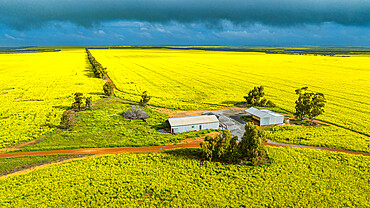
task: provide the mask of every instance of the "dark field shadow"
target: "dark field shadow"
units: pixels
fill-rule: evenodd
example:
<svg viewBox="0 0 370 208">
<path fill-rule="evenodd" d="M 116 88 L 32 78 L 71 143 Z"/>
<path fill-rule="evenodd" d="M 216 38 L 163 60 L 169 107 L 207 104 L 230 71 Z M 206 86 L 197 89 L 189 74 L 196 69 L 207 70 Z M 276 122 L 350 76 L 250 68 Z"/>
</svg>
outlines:
<svg viewBox="0 0 370 208">
<path fill-rule="evenodd" d="M 91 95 L 98 95 L 103 97 L 106 95 L 104 93 L 100 92 L 90 92 L 86 94 Z"/>
<path fill-rule="evenodd" d="M 95 76 L 95 75 L 93 71 L 92 67 L 87 57 L 86 55 L 85 59 L 85 63 L 86 65 L 85 70 L 82 71 L 85 73 L 84 75 L 90 78 L 94 78 L 101 79 L 96 77 Z"/>
<path fill-rule="evenodd" d="M 58 106 L 52 106 L 53 108 L 65 110 L 71 109 L 71 106 L 66 106 L 60 105 Z"/>
<path fill-rule="evenodd" d="M 202 150 L 199 148 L 180 148 L 182 149 L 167 150 L 163 151 L 164 154 L 168 154 L 171 155 L 179 157 L 177 158 L 179 159 L 184 158 L 195 159 L 203 162 L 204 161 L 208 161 L 203 157 Z M 242 161 L 241 163 L 228 163 L 216 160 L 212 160 L 212 162 L 218 162 L 224 165 L 237 165 L 248 166 L 252 166 L 250 162 L 246 161 Z M 263 158 L 263 162 L 259 165 L 265 166 L 266 164 L 267 166 L 271 165 L 271 160 L 267 153 Z"/>
<path fill-rule="evenodd" d="M 241 102 L 233 101 L 224 101 L 222 102 L 220 103 L 222 104 L 231 105 L 235 105 L 234 106 L 240 103 Z"/>
<path fill-rule="evenodd" d="M 203 161 L 204 159 L 202 155 L 202 152 L 200 148 L 182 148 L 178 149 L 170 150 L 165 150 L 163 153 L 175 156 L 181 157 L 185 157 L 191 159 L 195 159 Z"/>
</svg>

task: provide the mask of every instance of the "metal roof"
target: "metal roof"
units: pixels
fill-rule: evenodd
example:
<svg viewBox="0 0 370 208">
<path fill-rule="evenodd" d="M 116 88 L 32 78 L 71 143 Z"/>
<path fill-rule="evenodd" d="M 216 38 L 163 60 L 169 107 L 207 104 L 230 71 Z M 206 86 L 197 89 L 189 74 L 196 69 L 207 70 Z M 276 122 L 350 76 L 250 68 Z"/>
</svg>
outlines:
<svg viewBox="0 0 370 208">
<path fill-rule="evenodd" d="M 186 117 L 170 118 L 168 120 L 171 126 L 182 126 L 195 124 L 210 123 L 219 122 L 219 121 L 215 115 L 203 115 L 199 116 L 190 116 Z"/>
<path fill-rule="evenodd" d="M 253 107 L 252 107 L 248 109 L 247 108 L 246 112 L 251 114 L 252 115 L 259 117 L 259 118 L 271 116 L 278 117 L 284 116 L 282 115 L 269 110 L 263 109 L 257 109 Z"/>
<path fill-rule="evenodd" d="M 263 109 L 260 110 L 274 116 L 279 117 L 284 116 L 282 115 L 277 113 L 269 110 Z"/>
</svg>

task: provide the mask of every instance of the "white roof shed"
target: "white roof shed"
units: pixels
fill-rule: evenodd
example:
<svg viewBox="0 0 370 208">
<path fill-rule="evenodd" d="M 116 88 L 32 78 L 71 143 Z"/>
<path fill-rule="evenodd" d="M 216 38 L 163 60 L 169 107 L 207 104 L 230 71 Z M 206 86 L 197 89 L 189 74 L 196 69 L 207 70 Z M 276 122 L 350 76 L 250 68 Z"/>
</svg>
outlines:
<svg viewBox="0 0 370 208">
<path fill-rule="evenodd" d="M 245 111 L 255 117 L 257 117 L 260 122 L 260 126 L 266 125 L 270 125 L 283 124 L 284 122 L 284 116 L 282 115 L 269 110 L 263 109 L 257 109 L 253 107 L 250 108 Z"/>
<path fill-rule="evenodd" d="M 169 118 L 168 121 L 171 127 L 171 133 L 180 133 L 190 131 L 195 131 L 207 129 L 218 129 L 219 127 L 219 121 L 215 115 L 201 115 L 199 116 L 178 117 L 176 118 Z"/>
</svg>

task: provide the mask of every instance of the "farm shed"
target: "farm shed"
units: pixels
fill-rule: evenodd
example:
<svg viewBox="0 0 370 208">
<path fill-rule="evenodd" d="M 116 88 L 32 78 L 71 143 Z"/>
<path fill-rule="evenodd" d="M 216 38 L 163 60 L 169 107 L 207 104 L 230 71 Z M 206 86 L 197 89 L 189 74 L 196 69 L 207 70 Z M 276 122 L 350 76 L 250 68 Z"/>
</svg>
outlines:
<svg viewBox="0 0 370 208">
<path fill-rule="evenodd" d="M 252 115 L 252 118 L 259 121 L 260 126 L 269 125 L 283 124 L 284 122 L 284 116 L 282 115 L 269 110 L 261 109 L 257 109 L 252 107 L 248 109 L 247 108 L 246 112 Z"/>
<path fill-rule="evenodd" d="M 186 117 L 170 118 L 168 120 L 169 123 L 171 128 L 171 133 L 180 133 L 192 131 L 196 131 L 208 129 L 218 129 L 219 127 L 219 121 L 215 115 L 203 115 L 199 116 L 190 116 Z"/>
</svg>

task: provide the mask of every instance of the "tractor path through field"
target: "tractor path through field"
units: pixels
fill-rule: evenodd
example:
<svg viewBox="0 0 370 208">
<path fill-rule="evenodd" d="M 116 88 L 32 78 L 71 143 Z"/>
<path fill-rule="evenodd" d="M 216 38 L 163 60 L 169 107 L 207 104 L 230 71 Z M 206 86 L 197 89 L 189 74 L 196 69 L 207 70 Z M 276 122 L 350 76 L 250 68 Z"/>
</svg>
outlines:
<svg viewBox="0 0 370 208">
<path fill-rule="evenodd" d="M 22 157 L 27 156 L 55 155 L 56 154 L 73 154 L 71 155 L 80 154 L 78 155 L 87 154 L 91 154 L 95 155 L 100 154 L 110 154 L 133 153 L 141 153 L 158 152 L 166 150 L 176 149 L 183 148 L 193 148 L 200 147 L 200 143 L 202 142 L 202 139 L 186 139 L 184 143 L 178 144 L 174 144 L 159 146 L 137 147 L 124 147 L 102 148 L 92 148 L 76 149 L 56 150 L 44 151 L 24 152 L 2 153 L 0 154 L 0 158 Z M 266 146 L 270 146 L 292 148 L 290 147 L 301 148 L 315 149 L 327 151 L 340 152 L 357 155 L 370 156 L 370 153 L 359 152 L 340 149 L 335 149 L 331 148 L 310 146 L 290 144 L 280 143 L 271 141 L 267 141 L 269 142 L 263 144 Z"/>
<path fill-rule="evenodd" d="M 327 125 L 334 126 L 338 128 L 339 128 L 350 131 L 354 133 L 355 133 L 365 136 L 370 137 L 368 134 L 363 133 L 353 130 L 350 129 L 336 124 L 327 122 L 325 121 L 323 121 L 315 119 L 314 118 L 313 122 L 316 123 Z M 285 116 L 294 117 L 294 115 L 290 114 L 279 113 Z M 310 119 L 305 119 L 308 120 Z"/>
<path fill-rule="evenodd" d="M 361 152 L 355 151 L 346 150 L 342 149 L 338 149 L 323 147 L 311 146 L 292 144 L 282 143 L 276 142 L 269 140 L 265 143 L 264 144 L 265 146 L 269 146 L 284 147 L 288 147 L 292 148 L 293 147 L 297 148 L 314 149 L 322 150 L 326 151 L 341 152 L 351 154 L 367 156 L 370 156 L 370 153 Z"/>
</svg>

